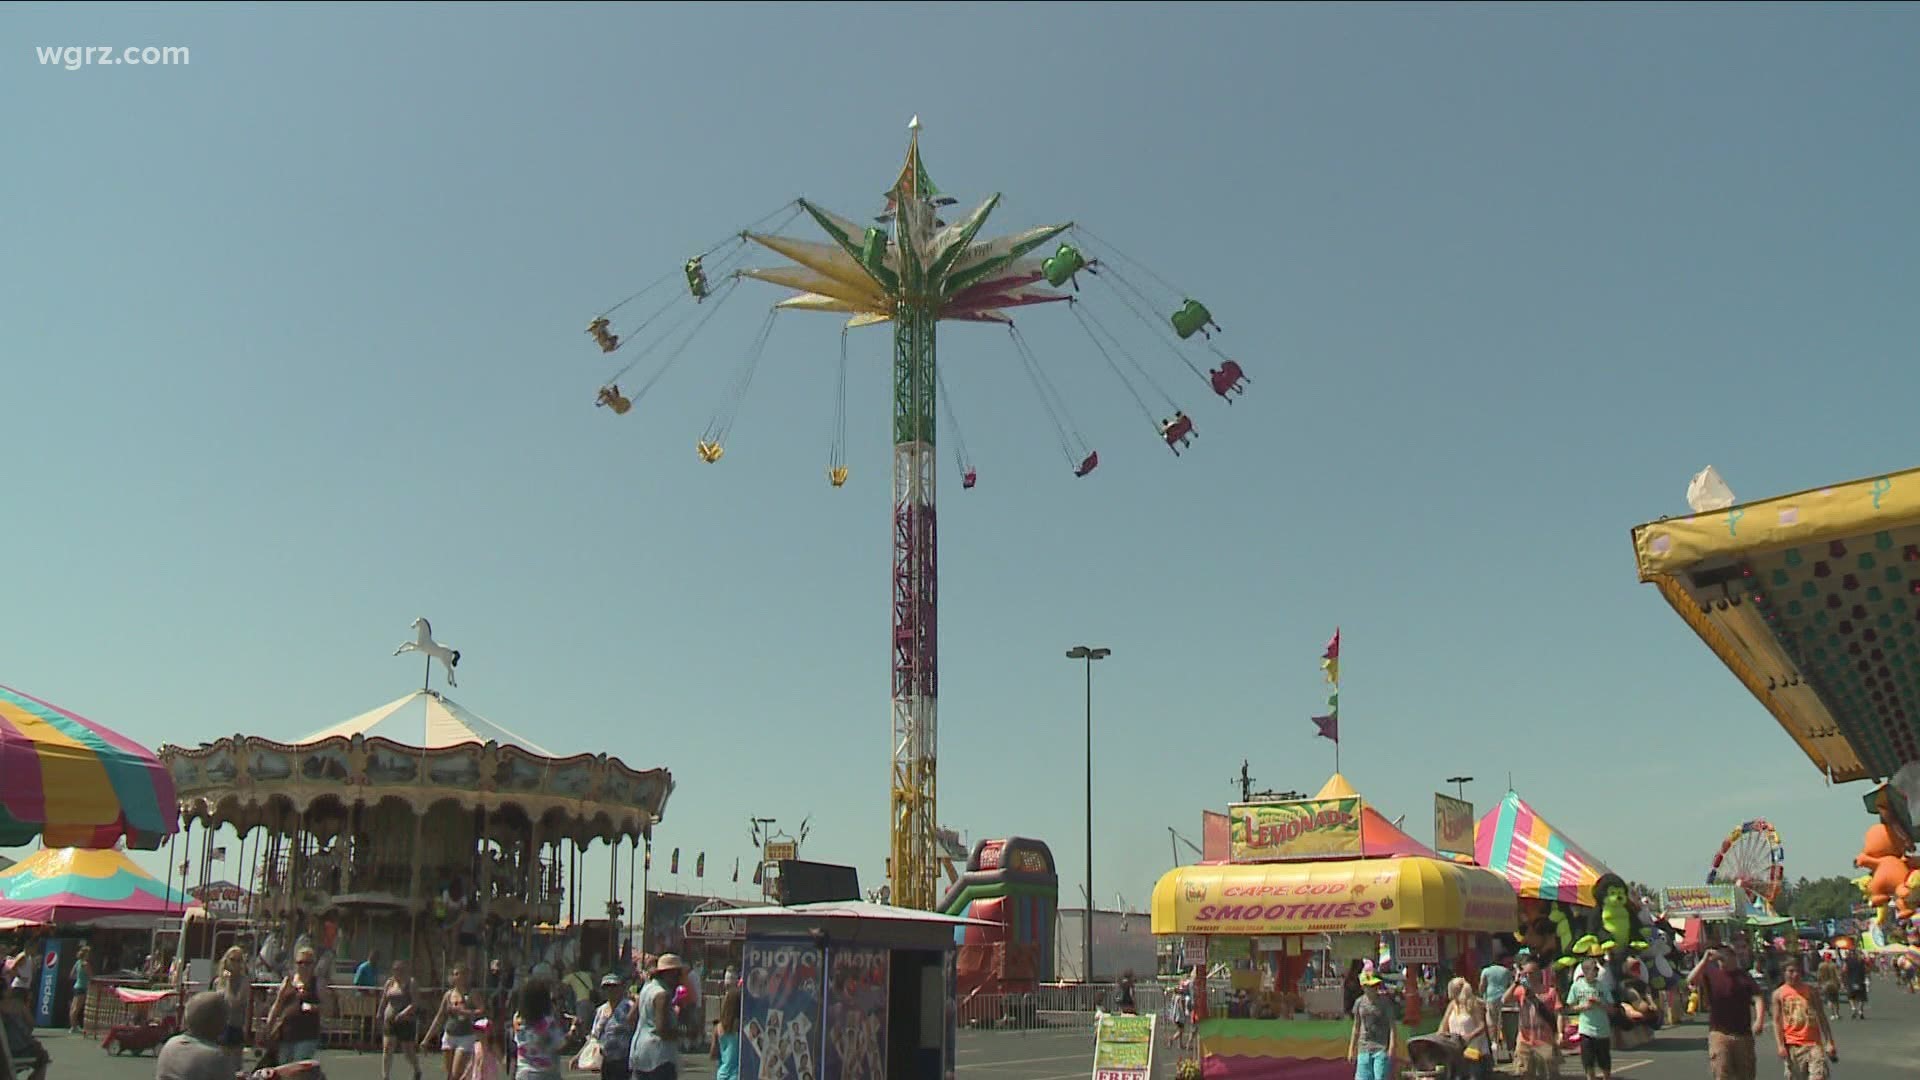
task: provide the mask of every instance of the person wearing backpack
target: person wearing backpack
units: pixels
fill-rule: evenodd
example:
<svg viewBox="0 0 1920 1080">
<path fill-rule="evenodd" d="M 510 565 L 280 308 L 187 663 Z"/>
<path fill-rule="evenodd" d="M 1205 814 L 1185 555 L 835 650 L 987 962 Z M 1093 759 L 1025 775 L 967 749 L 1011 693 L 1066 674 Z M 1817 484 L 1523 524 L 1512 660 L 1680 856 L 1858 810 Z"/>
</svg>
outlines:
<svg viewBox="0 0 1920 1080">
<path fill-rule="evenodd" d="M 607 999 L 595 1012 L 590 1036 L 600 1047 L 600 1077 L 604 1080 L 630 1080 L 629 1055 L 631 1043 L 637 1025 L 638 1001 L 620 975 L 613 973 L 602 978 L 601 988 Z"/>
</svg>

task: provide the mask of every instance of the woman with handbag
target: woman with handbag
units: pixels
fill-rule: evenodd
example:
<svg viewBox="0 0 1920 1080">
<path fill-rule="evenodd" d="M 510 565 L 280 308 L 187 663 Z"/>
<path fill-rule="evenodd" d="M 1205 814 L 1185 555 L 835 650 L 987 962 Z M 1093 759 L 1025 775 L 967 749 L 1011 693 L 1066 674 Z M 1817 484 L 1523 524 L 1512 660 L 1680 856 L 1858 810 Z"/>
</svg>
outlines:
<svg viewBox="0 0 1920 1080">
<path fill-rule="evenodd" d="M 295 971 L 283 980 L 268 1015 L 268 1040 L 280 1062 L 287 1062 L 316 1059 L 320 1051 L 327 994 L 323 973 L 318 970 L 317 952 L 310 946 L 302 946 L 296 952 Z"/>
<path fill-rule="evenodd" d="M 1470 1063 L 1469 1075 L 1481 1080 L 1491 1080 L 1494 1059 L 1490 1038 L 1489 1015 L 1485 1005 L 1465 978 L 1454 977 L 1447 987 L 1449 1001 L 1441 1020 L 1440 1031 L 1459 1037 L 1464 1047 L 1464 1055 Z"/>
</svg>

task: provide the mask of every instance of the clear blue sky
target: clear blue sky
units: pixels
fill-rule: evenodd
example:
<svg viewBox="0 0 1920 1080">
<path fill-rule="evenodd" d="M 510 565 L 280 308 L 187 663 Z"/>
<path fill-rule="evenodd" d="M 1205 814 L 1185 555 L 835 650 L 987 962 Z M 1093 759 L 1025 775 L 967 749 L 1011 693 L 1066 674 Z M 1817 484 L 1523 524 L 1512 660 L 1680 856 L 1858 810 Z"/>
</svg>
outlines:
<svg viewBox="0 0 1920 1080">
<path fill-rule="evenodd" d="M 940 817 L 975 838 L 1024 833 L 1051 843 L 1073 904 L 1082 872 L 1082 674 L 1061 652 L 1081 640 L 1115 650 L 1096 673 L 1096 893 L 1141 906 L 1170 859 L 1168 825 L 1198 839 L 1200 809 L 1223 806 L 1243 755 L 1262 784 L 1313 789 L 1331 769 L 1331 745 L 1312 737 L 1320 647 L 1336 623 L 1346 630 L 1345 771 L 1379 806 L 1426 834 L 1431 791 L 1459 771 L 1482 807 L 1512 783 L 1548 818 L 1626 875 L 1658 884 L 1696 881 L 1728 828 L 1763 814 L 1782 828 L 1794 876 L 1845 872 L 1865 824 L 1856 787 L 1833 790 L 1633 570 L 1629 527 L 1681 509 L 1688 475 L 1710 462 L 1750 498 L 1912 465 L 1919 155 L 1911 135 L 1913 9 L 1547 8 L 654 7 L 156 8 L 18 6 L 3 19 L 11 166 L 1 171 L 0 398 L 7 403 L 0 678 L 157 745 L 244 732 L 290 738 L 385 702 L 415 686 L 419 664 L 387 657 L 419 614 L 465 654 L 457 700 L 560 751 L 606 751 L 679 781 L 658 841 L 727 873 L 755 815 L 814 822 L 808 857 L 854 863 L 877 884 L 887 841 L 888 402 L 884 334 L 856 339 L 847 488 L 824 483 L 838 337 L 831 317 L 784 316 L 721 465 L 692 452 L 760 315 L 737 299 L 644 405 L 620 420 L 591 405 L 606 366 L 581 331 L 591 314 L 798 194 L 865 219 L 896 172 L 914 112 L 934 179 L 967 202 L 1004 190 L 1001 229 L 1074 218 L 1210 303 L 1254 385 L 1230 410 L 1164 355 L 1160 373 L 1199 422 L 1199 443 L 1175 461 L 1063 310 L 1024 320 L 1104 464 L 1085 481 L 1069 476 L 1003 334 L 964 326 L 943 336 L 944 367 L 982 482 L 962 493 L 944 457 Z M 188 45 L 189 67 L 43 68 L 34 45 Z"/>
</svg>

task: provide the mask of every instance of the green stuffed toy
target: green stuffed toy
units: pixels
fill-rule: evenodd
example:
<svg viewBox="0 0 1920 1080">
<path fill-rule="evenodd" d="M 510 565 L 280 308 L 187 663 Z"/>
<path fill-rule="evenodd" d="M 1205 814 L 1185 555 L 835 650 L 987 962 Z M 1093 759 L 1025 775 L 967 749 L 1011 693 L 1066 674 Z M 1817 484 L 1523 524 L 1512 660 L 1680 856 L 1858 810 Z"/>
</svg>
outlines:
<svg viewBox="0 0 1920 1080">
<path fill-rule="evenodd" d="M 1598 922 L 1606 937 L 1600 946 L 1609 954 L 1622 947 L 1640 953 L 1648 948 L 1645 929 L 1640 925 L 1639 913 L 1631 901 L 1627 885 L 1616 876 L 1610 874 L 1602 877 L 1596 884 L 1596 894 L 1600 899 Z"/>
</svg>

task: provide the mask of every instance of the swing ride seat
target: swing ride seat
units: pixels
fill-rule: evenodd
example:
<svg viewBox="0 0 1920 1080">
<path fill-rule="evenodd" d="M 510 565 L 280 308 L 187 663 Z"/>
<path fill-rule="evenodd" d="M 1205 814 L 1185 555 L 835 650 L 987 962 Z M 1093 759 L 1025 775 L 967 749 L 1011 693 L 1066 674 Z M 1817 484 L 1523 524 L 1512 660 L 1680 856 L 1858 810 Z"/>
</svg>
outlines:
<svg viewBox="0 0 1920 1080">
<path fill-rule="evenodd" d="M 876 227 L 870 227 L 865 230 L 864 241 L 861 252 L 861 263 L 871 271 L 878 271 L 884 268 L 888 239 L 887 233 L 883 229 Z"/>
<path fill-rule="evenodd" d="M 1211 325 L 1218 330 L 1218 325 L 1213 322 L 1210 312 L 1205 306 L 1196 300 L 1187 299 L 1182 306 L 1170 316 L 1170 322 L 1181 339 L 1190 338 L 1195 331 L 1207 336 L 1206 327 Z"/>
<path fill-rule="evenodd" d="M 709 294 L 709 285 L 702 263 L 702 257 L 697 256 L 687 261 L 684 267 L 690 292 L 697 301 L 705 299 Z"/>
<path fill-rule="evenodd" d="M 1188 440 L 1195 437 L 1193 420 L 1182 412 L 1177 412 L 1173 418 L 1162 423 L 1161 427 L 1162 435 L 1169 447 L 1185 445 Z"/>
<path fill-rule="evenodd" d="M 603 352 L 611 353 L 617 349 L 620 340 L 618 336 L 609 332 L 609 320 L 603 316 L 590 323 L 587 331 L 594 339 Z"/>
<path fill-rule="evenodd" d="M 610 407 L 616 415 L 625 415 L 632 407 L 631 400 L 622 394 L 616 384 L 601 388 L 596 398 L 596 407 Z"/>
<path fill-rule="evenodd" d="M 1074 275 L 1081 270 L 1088 269 L 1088 262 L 1078 249 L 1068 244 L 1061 244 L 1054 255 L 1042 260 L 1042 272 L 1049 285 L 1057 288 L 1073 279 Z"/>
<path fill-rule="evenodd" d="M 969 468 L 963 473 L 962 484 L 962 489 L 971 489 L 977 484 L 977 474 L 976 470 Z"/>
<path fill-rule="evenodd" d="M 724 455 L 724 448 L 717 442 L 711 442 L 704 440 L 699 440 L 696 444 L 697 453 L 702 460 L 708 463 L 717 463 Z"/>
<path fill-rule="evenodd" d="M 1249 381 L 1240 365 L 1234 360 L 1226 359 L 1219 368 L 1210 370 L 1208 376 L 1208 381 L 1216 394 L 1230 401 L 1231 395 L 1243 393 L 1245 384 Z"/>
<path fill-rule="evenodd" d="M 1074 470 L 1074 474 L 1078 477 L 1084 477 L 1094 470 L 1099 465 L 1099 459 L 1097 451 L 1088 454 L 1086 458 Z"/>
<path fill-rule="evenodd" d="M 829 467 L 827 471 L 831 486 L 837 488 L 843 487 L 849 477 L 849 468 L 843 465 Z"/>
</svg>

